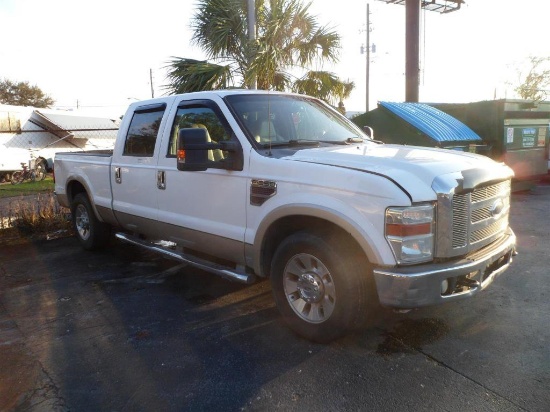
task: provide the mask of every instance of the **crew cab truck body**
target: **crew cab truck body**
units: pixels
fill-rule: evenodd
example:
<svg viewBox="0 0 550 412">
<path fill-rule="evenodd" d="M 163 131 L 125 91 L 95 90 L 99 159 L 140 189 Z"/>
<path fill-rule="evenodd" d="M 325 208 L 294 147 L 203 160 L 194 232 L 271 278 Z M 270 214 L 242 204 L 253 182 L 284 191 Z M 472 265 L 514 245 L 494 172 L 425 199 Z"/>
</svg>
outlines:
<svg viewBox="0 0 550 412">
<path fill-rule="evenodd" d="M 356 126 L 324 103 L 306 96 L 258 91 L 245 90 L 191 93 L 132 103 L 124 116 L 113 152 L 59 153 L 55 159 L 55 190 L 60 204 L 71 208 L 78 239 L 87 250 L 105 246 L 114 227 L 118 238 L 229 278 L 248 283 L 259 277 L 270 277 L 276 305 L 291 328 L 301 335 L 316 341 L 328 341 L 371 319 L 379 304 L 402 310 L 470 297 L 486 287 L 511 264 L 516 239 L 508 224 L 512 171 L 506 166 L 479 155 L 444 150 L 381 144 L 368 138 Z"/>
</svg>

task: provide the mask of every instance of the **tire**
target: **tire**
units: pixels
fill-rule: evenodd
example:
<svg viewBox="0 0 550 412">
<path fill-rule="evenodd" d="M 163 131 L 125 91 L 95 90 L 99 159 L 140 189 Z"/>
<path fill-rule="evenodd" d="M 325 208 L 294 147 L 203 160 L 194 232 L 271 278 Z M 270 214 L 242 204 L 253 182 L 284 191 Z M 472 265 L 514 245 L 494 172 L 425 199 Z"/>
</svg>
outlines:
<svg viewBox="0 0 550 412">
<path fill-rule="evenodd" d="M 44 160 L 37 160 L 37 161 L 35 169 L 36 180 L 41 181 L 45 180 L 46 174 L 46 164 Z"/>
<path fill-rule="evenodd" d="M 73 226 L 77 237 L 83 248 L 87 250 L 98 250 L 106 247 L 109 243 L 111 231 L 111 226 L 98 220 L 91 205 L 91 203 L 86 194 L 80 193 L 75 196 L 71 206 L 71 211 Z"/>
<path fill-rule="evenodd" d="M 35 171 L 35 177 L 37 181 L 42 181 L 45 179 L 46 175 L 46 174 L 45 170 L 41 168 L 37 168 Z"/>
<path fill-rule="evenodd" d="M 286 238 L 279 246 L 273 258 L 271 269 L 271 283 L 276 304 L 284 319 L 291 329 L 299 335 L 313 341 L 325 343 L 340 337 L 354 329 L 364 326 L 374 317 L 378 303 L 371 272 L 367 259 L 347 234 L 334 234 L 318 232 L 298 232 Z"/>
<path fill-rule="evenodd" d="M 35 170 L 31 170 L 29 173 L 29 179 L 31 182 L 35 182 L 36 180 L 36 175 L 34 171 Z"/>
<path fill-rule="evenodd" d="M 16 185 L 22 183 L 23 181 L 24 175 L 22 171 L 16 171 L 12 173 L 11 179 L 11 183 L 12 185 Z"/>
</svg>

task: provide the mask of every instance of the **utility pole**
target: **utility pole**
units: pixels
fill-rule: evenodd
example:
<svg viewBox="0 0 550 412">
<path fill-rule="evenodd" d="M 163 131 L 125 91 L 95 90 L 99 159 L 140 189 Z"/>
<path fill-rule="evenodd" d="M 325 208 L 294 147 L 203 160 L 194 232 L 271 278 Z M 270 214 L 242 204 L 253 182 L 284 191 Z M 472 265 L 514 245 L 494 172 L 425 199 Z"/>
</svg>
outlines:
<svg viewBox="0 0 550 412">
<path fill-rule="evenodd" d="M 366 100 L 365 102 L 366 112 L 368 112 L 370 108 L 369 104 L 370 96 L 370 58 L 371 52 L 375 52 L 374 45 L 371 45 L 370 38 L 370 33 L 371 29 L 370 24 L 370 5 L 367 1 L 366 6 L 366 29 L 365 27 L 366 35 L 366 45 L 361 45 L 361 54 L 365 53 L 366 58 L 365 62 L 366 70 L 366 81 L 365 96 Z M 360 30 L 360 34 L 361 32 L 364 30 Z"/>
<path fill-rule="evenodd" d="M 406 5 L 406 85 L 405 102 L 419 102 L 419 45 L 420 25 L 419 21 L 420 15 L 420 0 L 406 0 L 405 7 Z"/>
<path fill-rule="evenodd" d="M 248 0 L 247 2 L 248 8 L 247 6 L 248 18 L 248 37 L 250 44 L 254 44 L 256 39 L 256 19 L 255 0 Z M 257 89 L 257 79 L 255 75 L 248 86 L 252 89 Z M 248 57 L 253 60 L 255 52 Z"/>
<path fill-rule="evenodd" d="M 419 102 L 419 80 L 420 66 L 419 62 L 420 16 L 420 9 L 438 12 L 442 14 L 449 13 L 460 9 L 465 0 L 378 0 L 390 4 L 394 4 L 405 5 L 406 11 L 406 91 L 405 89 L 406 102 Z"/>
<path fill-rule="evenodd" d="M 154 98 L 154 92 L 153 79 L 152 70 L 150 67 L 150 79 L 151 93 L 151 97 Z"/>
<path fill-rule="evenodd" d="M 369 112 L 369 95 L 370 89 L 369 91 L 370 85 L 369 86 L 370 79 L 370 52 L 371 48 L 370 41 L 370 13 L 369 4 L 367 1 L 366 10 L 366 25 L 367 23 L 366 30 L 366 112 Z"/>
</svg>

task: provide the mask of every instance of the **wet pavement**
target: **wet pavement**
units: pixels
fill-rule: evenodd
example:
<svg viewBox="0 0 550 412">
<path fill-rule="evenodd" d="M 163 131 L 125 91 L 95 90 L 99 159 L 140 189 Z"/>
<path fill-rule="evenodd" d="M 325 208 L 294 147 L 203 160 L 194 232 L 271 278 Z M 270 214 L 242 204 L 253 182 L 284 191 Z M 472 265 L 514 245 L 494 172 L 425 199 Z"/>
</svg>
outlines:
<svg viewBox="0 0 550 412">
<path fill-rule="evenodd" d="M 248 286 L 232 283 L 116 242 L 108 250 L 96 253 L 82 251 L 74 237 L 2 247 L 0 251 L 0 411 L 71 411 L 291 410 L 321 411 L 374 410 L 524 411 L 546 411 L 550 409 L 550 298 L 548 240 L 550 233 L 550 186 L 538 186 L 533 192 L 513 194 L 511 222 L 519 241 L 519 253 L 512 266 L 487 290 L 473 299 L 404 314 L 383 313 L 377 325 L 324 346 L 300 339 L 287 329 L 275 308 L 268 281 Z"/>
</svg>

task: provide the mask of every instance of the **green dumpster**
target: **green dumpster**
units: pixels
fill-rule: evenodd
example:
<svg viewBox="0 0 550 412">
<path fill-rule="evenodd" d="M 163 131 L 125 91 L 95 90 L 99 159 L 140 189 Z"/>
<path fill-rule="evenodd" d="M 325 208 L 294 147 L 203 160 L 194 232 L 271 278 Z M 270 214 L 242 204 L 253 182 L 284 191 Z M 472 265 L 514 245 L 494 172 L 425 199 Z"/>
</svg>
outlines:
<svg viewBox="0 0 550 412">
<path fill-rule="evenodd" d="M 489 156 L 496 160 L 503 161 L 514 170 L 516 180 L 537 180 L 542 176 L 548 174 L 548 152 L 550 113 L 550 102 L 537 102 L 522 100 L 503 99 L 499 100 L 465 103 L 430 103 L 430 105 L 462 121 L 478 134 L 491 148 Z"/>
</svg>

